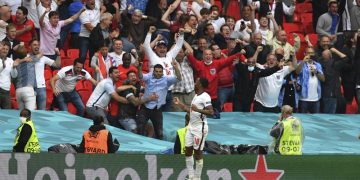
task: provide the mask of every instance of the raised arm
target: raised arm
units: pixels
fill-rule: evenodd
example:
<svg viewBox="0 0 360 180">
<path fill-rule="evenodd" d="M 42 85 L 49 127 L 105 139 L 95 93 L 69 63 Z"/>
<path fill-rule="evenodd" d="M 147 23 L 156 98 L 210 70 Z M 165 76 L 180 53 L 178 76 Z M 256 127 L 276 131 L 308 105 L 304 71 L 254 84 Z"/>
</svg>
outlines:
<svg viewBox="0 0 360 180">
<path fill-rule="evenodd" d="M 181 49 L 184 43 L 184 30 L 185 29 L 181 28 L 179 30 L 179 36 L 174 47 L 166 54 L 170 56 L 173 58 L 175 58 Z"/>
<path fill-rule="evenodd" d="M 169 20 L 169 15 L 175 10 L 177 6 L 172 5 L 175 3 L 171 4 L 163 15 L 161 19 L 161 20 L 167 27 L 171 27 L 170 26 L 172 23 L 173 22 Z"/>
<path fill-rule="evenodd" d="M 44 25 L 44 18 L 47 13 L 50 12 L 50 8 L 46 8 L 43 14 L 41 15 L 39 19 L 39 23 L 41 27 L 44 27 L 45 23 Z"/>
<path fill-rule="evenodd" d="M 284 14 L 289 15 L 290 15 L 290 16 L 294 14 L 295 8 L 296 0 L 292 0 L 290 7 L 289 7 L 283 2 L 282 2 Z"/>
<path fill-rule="evenodd" d="M 150 61 L 157 57 L 157 56 L 153 50 L 152 49 L 150 43 L 152 34 L 156 31 L 156 30 L 155 26 L 150 26 L 149 30 L 146 36 L 144 43 L 144 49 L 145 53 L 148 57 L 149 61 Z"/>
<path fill-rule="evenodd" d="M 84 12 L 86 10 L 83 6 L 83 8 L 75 14 L 69 18 L 65 20 L 64 21 L 64 26 L 69 24 L 73 22 L 77 19 L 78 19 L 82 12 Z"/>
</svg>

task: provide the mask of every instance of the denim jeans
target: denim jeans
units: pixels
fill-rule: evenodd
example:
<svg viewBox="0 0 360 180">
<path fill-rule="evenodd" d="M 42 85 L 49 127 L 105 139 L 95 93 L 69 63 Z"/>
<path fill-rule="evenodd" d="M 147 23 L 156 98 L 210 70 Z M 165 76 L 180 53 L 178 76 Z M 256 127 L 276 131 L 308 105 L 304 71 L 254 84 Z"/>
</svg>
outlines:
<svg viewBox="0 0 360 180">
<path fill-rule="evenodd" d="M 299 104 L 300 113 L 320 113 L 320 102 L 318 101 L 301 101 L 300 99 Z"/>
<path fill-rule="evenodd" d="M 85 108 L 81 98 L 78 93 L 74 90 L 70 92 L 62 92 L 57 96 L 57 100 L 59 105 L 60 110 L 63 111 L 68 111 L 68 107 L 67 103 L 70 102 L 76 107 L 78 117 L 79 116 L 83 116 L 84 114 Z"/>
<path fill-rule="evenodd" d="M 172 103 L 173 102 L 173 98 L 172 91 L 168 91 L 167 94 L 166 98 L 166 102 L 161 108 L 163 112 L 170 112 Z"/>
<path fill-rule="evenodd" d="M 323 97 L 322 99 L 323 113 L 330 114 L 334 114 L 336 113 L 337 105 L 337 98 L 325 98 Z"/>
<path fill-rule="evenodd" d="M 218 100 L 220 104 L 220 108 L 222 109 L 226 101 L 232 99 L 233 95 L 233 88 L 232 86 L 230 87 L 222 87 L 218 88 Z"/>
<path fill-rule="evenodd" d="M 36 88 L 34 89 L 36 93 L 36 100 L 37 110 L 46 110 L 46 89 L 45 87 L 43 88 Z"/>
<path fill-rule="evenodd" d="M 89 50 L 90 41 L 88 37 L 79 37 L 79 57 L 83 59 L 84 61 L 85 59 L 87 54 L 88 48 Z M 92 58 L 90 57 L 89 57 L 90 59 Z"/>
</svg>

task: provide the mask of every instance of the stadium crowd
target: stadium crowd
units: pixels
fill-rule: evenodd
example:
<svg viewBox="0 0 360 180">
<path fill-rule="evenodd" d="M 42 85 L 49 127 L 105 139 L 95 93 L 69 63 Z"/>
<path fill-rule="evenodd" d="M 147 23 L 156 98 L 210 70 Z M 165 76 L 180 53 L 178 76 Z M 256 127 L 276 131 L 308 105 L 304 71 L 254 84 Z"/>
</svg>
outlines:
<svg viewBox="0 0 360 180">
<path fill-rule="evenodd" d="M 151 120 L 156 138 L 162 139 L 163 111 L 183 111 L 172 102 L 175 97 L 189 107 L 195 94 L 194 83 L 198 77 L 202 77 L 208 79 L 208 87 L 204 90 L 211 96 L 211 102 L 215 112 L 212 118 L 220 118 L 220 112 L 229 110 L 243 112 L 271 112 L 278 113 L 283 105 L 289 105 L 294 108 L 294 112 L 305 113 L 345 113 L 347 104 L 360 101 L 360 44 L 357 40 L 360 34 L 360 0 L 337 1 L 333 0 L 259 0 L 106 0 L 1 0 L 0 19 L 0 109 L 56 110 L 69 111 L 78 115 L 94 119 L 101 115 L 105 123 L 144 135 L 149 135 L 147 120 Z"/>
</svg>

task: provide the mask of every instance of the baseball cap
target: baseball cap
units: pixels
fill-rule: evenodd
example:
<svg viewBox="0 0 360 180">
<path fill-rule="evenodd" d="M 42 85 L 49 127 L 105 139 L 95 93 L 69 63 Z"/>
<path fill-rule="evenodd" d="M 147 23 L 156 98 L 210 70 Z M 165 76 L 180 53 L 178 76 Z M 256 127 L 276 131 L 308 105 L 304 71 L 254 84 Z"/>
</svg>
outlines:
<svg viewBox="0 0 360 180">
<path fill-rule="evenodd" d="M 167 42 L 163 40 L 159 40 L 161 41 L 156 42 L 156 46 L 164 45 L 167 46 Z"/>
</svg>

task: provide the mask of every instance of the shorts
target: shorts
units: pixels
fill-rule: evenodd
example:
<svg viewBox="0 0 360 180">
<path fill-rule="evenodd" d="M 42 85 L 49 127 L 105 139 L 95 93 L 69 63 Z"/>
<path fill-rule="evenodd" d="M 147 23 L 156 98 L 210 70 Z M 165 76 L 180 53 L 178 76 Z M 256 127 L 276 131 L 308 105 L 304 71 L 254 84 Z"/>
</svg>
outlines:
<svg viewBox="0 0 360 180">
<path fill-rule="evenodd" d="M 188 147 L 193 147 L 194 150 L 203 150 L 205 144 L 205 140 L 207 136 L 208 132 L 208 126 L 207 124 L 196 127 L 188 127 L 185 137 L 185 146 Z"/>
</svg>

